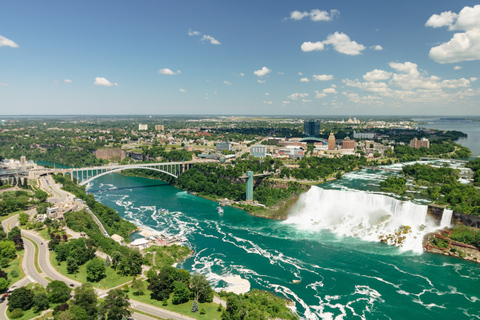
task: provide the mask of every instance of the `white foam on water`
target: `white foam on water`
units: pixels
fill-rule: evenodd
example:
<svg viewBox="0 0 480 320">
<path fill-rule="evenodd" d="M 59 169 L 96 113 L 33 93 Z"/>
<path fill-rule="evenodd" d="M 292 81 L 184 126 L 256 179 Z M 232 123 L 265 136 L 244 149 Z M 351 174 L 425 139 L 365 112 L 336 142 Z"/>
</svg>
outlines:
<svg viewBox="0 0 480 320">
<path fill-rule="evenodd" d="M 383 237 L 387 238 L 387 243 L 394 244 L 388 236 L 395 235 L 399 229 L 407 226 L 411 228 L 409 233 L 397 235 L 397 238 L 402 236 L 401 247 L 402 251 L 422 252 L 422 241 L 425 234 L 438 228 L 432 219 L 427 214 L 427 206 L 415 204 L 411 202 L 397 200 L 387 196 L 359 191 L 326 190 L 314 186 L 306 193 L 301 195 L 288 218 L 284 223 L 292 225 L 299 229 L 312 231 L 324 229 L 328 229 L 340 236 L 357 237 L 366 241 L 378 241 Z"/>
</svg>

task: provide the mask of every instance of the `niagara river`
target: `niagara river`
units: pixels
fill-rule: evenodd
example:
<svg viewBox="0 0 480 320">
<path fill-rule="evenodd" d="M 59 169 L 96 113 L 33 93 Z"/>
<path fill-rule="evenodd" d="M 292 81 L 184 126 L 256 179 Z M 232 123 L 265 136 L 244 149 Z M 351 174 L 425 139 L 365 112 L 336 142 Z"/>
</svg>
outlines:
<svg viewBox="0 0 480 320">
<path fill-rule="evenodd" d="M 250 282 L 251 288 L 272 291 L 277 295 L 293 301 L 300 317 L 307 319 L 448 319 L 465 319 L 480 318 L 480 265 L 453 258 L 422 252 L 422 237 L 428 231 L 437 228 L 426 213 L 426 205 L 421 203 L 403 202 L 378 192 L 378 185 L 389 173 L 382 171 L 360 170 L 346 175 L 341 179 L 311 189 L 301 197 L 285 222 L 249 216 L 246 212 L 226 206 L 222 216 L 216 211 L 217 203 L 190 194 L 158 180 L 123 176 L 117 172 L 95 179 L 87 190 L 94 194 L 97 200 L 117 210 L 122 217 L 146 229 L 185 236 L 189 246 L 195 250 L 195 254 L 178 266 L 189 271 L 203 273 L 217 290 L 233 285 L 223 281 L 225 276 L 240 276 Z M 400 247 L 379 243 L 379 237 L 387 235 L 408 224 L 413 232 L 408 234 Z M 160 208 L 167 208 L 171 214 L 165 215 L 157 213 Z"/>
</svg>

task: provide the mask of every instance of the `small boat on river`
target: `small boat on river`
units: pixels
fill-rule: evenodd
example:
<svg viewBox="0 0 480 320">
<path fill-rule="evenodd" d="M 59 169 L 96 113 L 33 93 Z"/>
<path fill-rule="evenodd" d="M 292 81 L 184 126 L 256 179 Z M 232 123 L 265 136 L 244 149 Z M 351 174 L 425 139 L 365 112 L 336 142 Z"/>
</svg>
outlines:
<svg viewBox="0 0 480 320">
<path fill-rule="evenodd" d="M 220 215 L 223 214 L 224 210 L 221 206 L 218 206 L 217 209 L 217 211 Z"/>
<path fill-rule="evenodd" d="M 160 208 L 158 211 L 159 214 L 163 214 L 165 215 L 169 213 L 169 210 L 164 208 Z"/>
</svg>

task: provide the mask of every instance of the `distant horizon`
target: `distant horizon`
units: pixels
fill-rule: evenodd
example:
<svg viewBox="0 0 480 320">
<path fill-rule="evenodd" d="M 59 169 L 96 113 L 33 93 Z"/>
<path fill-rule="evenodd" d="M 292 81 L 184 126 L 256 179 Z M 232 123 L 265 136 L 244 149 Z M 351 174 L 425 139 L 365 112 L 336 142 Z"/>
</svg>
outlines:
<svg viewBox="0 0 480 320">
<path fill-rule="evenodd" d="M 277 117 L 300 118 L 337 118 L 339 117 L 349 119 L 347 118 L 370 117 L 381 117 L 426 118 L 450 118 L 454 119 L 473 118 L 480 117 L 480 115 L 390 115 L 386 114 L 364 115 L 343 115 L 339 114 L 335 115 L 312 115 L 314 114 L 306 115 L 273 114 L 254 115 L 254 114 L 246 115 L 248 114 L 114 114 L 65 114 L 61 115 L 45 114 L 31 114 L 29 115 L 0 115 L 0 118 L 17 118 L 36 117 L 40 118 L 45 117 L 53 118 L 72 117 L 146 117 L 147 121 L 150 117 L 154 118 L 163 117 L 219 117 L 242 117 L 253 118 L 257 117 L 268 118 Z"/>
</svg>

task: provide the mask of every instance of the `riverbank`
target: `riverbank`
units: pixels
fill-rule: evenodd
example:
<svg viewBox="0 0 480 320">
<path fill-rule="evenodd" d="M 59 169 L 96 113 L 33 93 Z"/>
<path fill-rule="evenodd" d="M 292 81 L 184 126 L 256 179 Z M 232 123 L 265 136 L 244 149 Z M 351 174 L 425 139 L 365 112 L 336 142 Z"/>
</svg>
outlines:
<svg viewBox="0 0 480 320">
<path fill-rule="evenodd" d="M 424 240 L 424 251 L 426 252 L 448 256 L 462 259 L 463 260 L 480 263 L 480 251 L 477 247 L 461 242 L 453 240 L 449 238 L 452 231 L 452 229 L 446 229 L 425 235 Z M 477 232 L 476 228 L 469 228 Z"/>
</svg>

